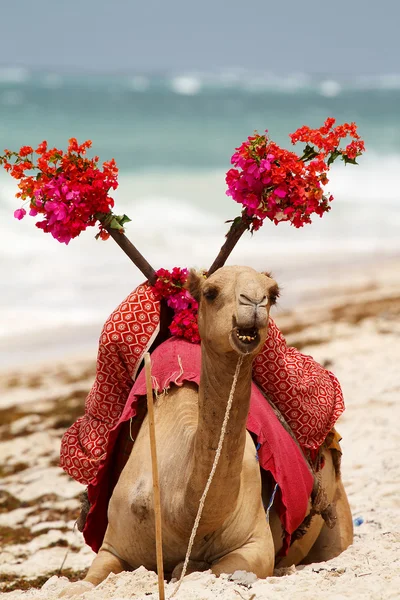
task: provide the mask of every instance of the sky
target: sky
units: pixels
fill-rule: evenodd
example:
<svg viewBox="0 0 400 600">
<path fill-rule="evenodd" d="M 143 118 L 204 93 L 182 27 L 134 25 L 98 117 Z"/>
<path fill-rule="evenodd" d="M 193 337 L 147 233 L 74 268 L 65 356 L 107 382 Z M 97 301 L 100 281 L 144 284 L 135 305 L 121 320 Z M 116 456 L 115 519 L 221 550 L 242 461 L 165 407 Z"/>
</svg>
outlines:
<svg viewBox="0 0 400 600">
<path fill-rule="evenodd" d="M 0 64 L 4 66 L 19 66 L 60 70 L 81 70 L 93 72 L 131 72 L 200 70 L 215 71 L 231 67 L 286 73 L 298 72 L 344 74 L 378 74 L 399 72 L 400 38 L 398 31 L 400 19 L 400 2 L 396 0 L 329 0 L 198 0 L 39 0 L 0 0 Z"/>
</svg>

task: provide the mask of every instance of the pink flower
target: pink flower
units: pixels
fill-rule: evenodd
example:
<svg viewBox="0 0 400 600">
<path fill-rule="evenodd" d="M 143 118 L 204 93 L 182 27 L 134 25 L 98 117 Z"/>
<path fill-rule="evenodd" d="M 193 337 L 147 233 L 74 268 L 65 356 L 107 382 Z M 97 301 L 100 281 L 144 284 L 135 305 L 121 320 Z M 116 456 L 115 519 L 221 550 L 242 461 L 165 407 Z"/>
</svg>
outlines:
<svg viewBox="0 0 400 600">
<path fill-rule="evenodd" d="M 259 197 L 255 194 L 254 193 L 250 193 L 246 195 L 245 205 L 249 208 L 250 208 L 254 210 L 258 208 L 260 201 Z"/>
<path fill-rule="evenodd" d="M 258 179 L 260 175 L 260 171 L 259 167 L 255 161 L 249 161 L 249 165 L 247 167 L 247 174 L 248 174 L 252 175 L 254 179 Z"/>
<path fill-rule="evenodd" d="M 262 159 L 260 162 L 260 172 L 261 170 L 265 171 L 269 171 L 271 168 L 271 162 L 267 159 Z"/>
<path fill-rule="evenodd" d="M 287 195 L 287 194 L 286 190 L 280 187 L 274 190 L 274 194 L 278 197 L 282 199 L 283 198 Z"/>
<path fill-rule="evenodd" d="M 26 214 L 26 210 L 22 208 L 14 211 L 14 217 L 19 220 L 21 220 Z"/>
<path fill-rule="evenodd" d="M 182 290 L 182 291 L 174 295 L 169 296 L 167 300 L 167 304 L 176 311 L 187 309 L 189 305 L 193 299 L 192 298 L 187 290 Z"/>
</svg>

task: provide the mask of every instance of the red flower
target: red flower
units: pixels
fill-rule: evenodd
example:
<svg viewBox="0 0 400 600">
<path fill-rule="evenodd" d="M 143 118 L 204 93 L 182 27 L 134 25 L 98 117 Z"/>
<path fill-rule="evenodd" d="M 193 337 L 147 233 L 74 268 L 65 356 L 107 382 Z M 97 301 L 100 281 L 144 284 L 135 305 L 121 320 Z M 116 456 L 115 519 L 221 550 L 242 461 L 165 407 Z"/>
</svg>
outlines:
<svg viewBox="0 0 400 600">
<path fill-rule="evenodd" d="M 101 230 L 99 234 L 99 237 L 103 240 L 107 240 L 110 236 L 110 235 L 106 230 L 102 229 Z"/>
<path fill-rule="evenodd" d="M 48 149 L 47 141 L 42 142 L 35 151 L 38 156 L 35 162 L 25 158 L 34 151 L 30 146 L 23 146 L 18 153 L 7 151 L 0 158 L 0 163 L 18 182 L 19 191 L 16 196 L 24 200 L 30 200 L 30 216 L 42 215 L 44 219 L 35 224 L 42 230 L 52 234 L 55 239 L 66 244 L 88 227 L 93 226 L 100 220 L 100 231 L 98 237 L 105 240 L 110 236 L 104 228 L 104 224 L 123 230 L 122 224 L 130 219 L 114 216 L 111 212 L 115 202 L 109 195 L 110 189 L 116 189 L 118 185 L 117 179 L 118 171 L 114 159 L 103 164 L 103 169 L 99 168 L 99 157 L 90 159 L 83 156 L 91 145 L 91 140 L 79 145 L 75 138 L 70 138 L 67 153 L 57 148 Z M 21 212 L 16 211 L 19 216 Z"/>
<path fill-rule="evenodd" d="M 166 299 L 167 303 L 174 311 L 174 316 L 171 324 L 169 328 L 172 335 L 186 339 L 193 343 L 199 343 L 200 339 L 197 322 L 198 304 L 184 288 L 188 275 L 188 270 L 175 267 L 170 271 L 162 268 L 156 272 L 157 278 L 156 283 L 151 287 L 157 300 Z"/>
<path fill-rule="evenodd" d="M 251 231 L 258 230 L 266 217 L 276 224 L 282 221 L 288 221 L 297 228 L 311 222 L 310 215 L 315 213 L 320 216 L 330 210 L 329 200 L 323 193 L 322 186 L 328 183 L 327 173 L 333 161 L 340 157 L 346 162 L 355 162 L 355 158 L 365 150 L 364 143 L 359 137 L 355 123 L 339 125 L 334 129 L 335 120 L 329 117 L 320 129 L 311 129 L 305 125 L 290 135 L 293 144 L 299 141 L 306 142 L 307 145 L 301 158 L 292 152 L 285 150 L 269 139 L 267 135 L 253 135 L 237 149 L 231 160 L 234 167 L 227 172 L 226 181 L 228 187 L 227 194 L 243 206 L 242 216 L 251 222 Z M 354 140 L 343 149 L 339 148 L 340 141 L 349 135 Z"/>
<path fill-rule="evenodd" d="M 41 142 L 35 151 L 38 154 L 44 154 L 47 150 L 47 141 L 42 141 L 44 142 Z"/>
<path fill-rule="evenodd" d="M 33 153 L 33 148 L 29 146 L 22 146 L 20 149 L 19 153 L 20 157 L 23 157 L 28 156 L 28 155 Z"/>
</svg>

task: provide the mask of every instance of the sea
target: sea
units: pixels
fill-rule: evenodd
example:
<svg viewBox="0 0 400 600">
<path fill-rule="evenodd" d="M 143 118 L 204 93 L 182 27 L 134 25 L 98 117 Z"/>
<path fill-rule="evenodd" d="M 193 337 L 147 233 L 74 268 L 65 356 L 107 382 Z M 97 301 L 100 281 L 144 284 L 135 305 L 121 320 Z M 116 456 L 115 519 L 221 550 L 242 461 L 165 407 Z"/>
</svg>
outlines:
<svg viewBox="0 0 400 600">
<path fill-rule="evenodd" d="M 119 187 L 114 195 L 117 214 L 126 213 L 133 221 L 126 226 L 127 235 L 154 268 L 180 266 L 207 268 L 216 256 L 229 226 L 227 222 L 240 214 L 240 206 L 226 195 L 225 175 L 235 148 L 256 130 L 268 130 L 272 140 L 292 149 L 288 134 L 305 124 L 318 128 L 328 116 L 335 117 L 338 123 L 355 121 L 368 149 L 356 166 L 335 163 L 326 190 L 335 196 L 330 213 L 299 230 L 284 222 L 276 226 L 268 221 L 255 235 L 245 234 L 227 262 L 272 271 L 283 289 L 280 305 L 282 310 L 311 295 L 321 277 L 328 284 L 334 265 L 344 274 L 347 266 L 378 256 L 397 256 L 400 251 L 400 75 L 338 77 L 301 73 L 282 75 L 231 69 L 209 73 L 202 72 L 101 75 L 30 71 L 22 68 L 1 67 L 0 72 L 0 148 L 18 149 L 22 145 L 35 145 L 45 139 L 52 145 L 66 149 L 69 137 L 93 141 L 93 152 L 103 160 L 115 159 L 119 168 Z M 101 326 L 109 314 L 144 277 L 112 240 L 96 241 L 93 227 L 66 246 L 36 228 L 31 216 L 17 222 L 12 213 L 22 205 L 15 197 L 16 184 L 4 171 L 0 172 L 0 367 L 63 354 L 66 349 L 78 353 L 87 349 L 94 353 Z"/>
</svg>

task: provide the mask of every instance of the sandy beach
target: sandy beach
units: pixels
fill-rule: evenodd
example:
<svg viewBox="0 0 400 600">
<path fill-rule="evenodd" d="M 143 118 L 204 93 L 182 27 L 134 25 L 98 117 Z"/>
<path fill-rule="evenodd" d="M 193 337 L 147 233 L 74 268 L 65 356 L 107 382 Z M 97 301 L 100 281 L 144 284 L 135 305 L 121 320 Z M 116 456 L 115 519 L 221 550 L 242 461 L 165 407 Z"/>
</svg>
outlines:
<svg viewBox="0 0 400 600">
<path fill-rule="evenodd" d="M 346 410 L 338 423 L 343 449 L 342 473 L 355 521 L 354 544 L 340 556 L 328 562 L 276 571 L 267 581 L 249 577 L 215 577 L 208 573 L 192 574 L 185 579 L 176 599 L 195 600 L 217 598 L 229 600 L 295 599 L 312 600 L 324 597 L 379 600 L 400 597 L 400 450 L 398 426 L 400 413 L 400 260 L 394 258 L 372 269 L 365 267 L 354 276 L 335 284 L 335 279 L 290 312 L 278 312 L 273 315 L 290 344 L 309 354 L 336 374 L 344 391 Z M 0 597 L 5 600 L 52 599 L 72 580 L 82 579 L 94 556 L 84 543 L 74 524 L 79 512 L 79 495 L 83 487 L 63 473 L 58 466 L 60 439 L 65 430 L 83 411 L 84 400 L 93 380 L 95 369 L 95 355 L 60 359 L 0 372 Z M 156 575 L 141 568 L 134 572 L 111 575 L 99 587 L 81 596 L 86 600 L 158 599 Z M 173 585 L 167 583 L 167 596 L 172 593 Z"/>
</svg>

